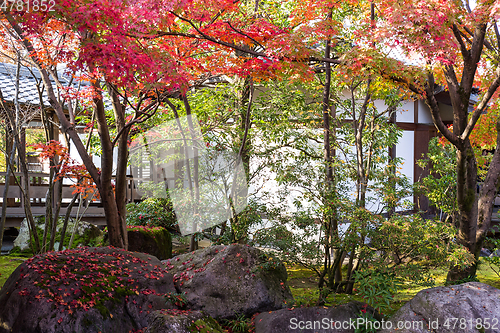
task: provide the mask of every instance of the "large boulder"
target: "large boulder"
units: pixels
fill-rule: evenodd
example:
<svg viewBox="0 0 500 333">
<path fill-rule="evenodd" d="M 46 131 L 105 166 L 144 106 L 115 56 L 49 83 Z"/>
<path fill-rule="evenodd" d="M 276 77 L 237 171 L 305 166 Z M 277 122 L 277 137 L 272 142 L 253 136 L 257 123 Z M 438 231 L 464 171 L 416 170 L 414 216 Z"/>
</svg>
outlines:
<svg viewBox="0 0 500 333">
<path fill-rule="evenodd" d="M 164 260 L 172 257 L 172 239 L 170 233 L 164 228 L 157 227 L 129 226 L 127 231 L 129 244 L 127 250 L 146 253 L 154 256 L 161 260 Z"/>
<path fill-rule="evenodd" d="M 396 332 L 409 333 L 446 333 L 473 333 L 481 332 L 488 333 L 500 332 L 500 290 L 485 284 L 477 282 L 470 282 L 464 284 L 445 287 L 439 287 L 423 290 L 396 312 L 390 319 L 382 333 Z"/>
<path fill-rule="evenodd" d="M 255 323 L 256 333 L 273 333 L 277 332 L 284 333 L 304 332 L 327 333 L 354 333 L 357 328 L 360 332 L 365 327 L 377 326 L 382 324 L 382 318 L 373 308 L 363 303 L 354 301 L 335 307 L 308 307 L 288 309 L 262 313 L 255 318 Z M 367 314 L 378 321 L 378 324 L 374 324 L 367 323 Z"/>
<path fill-rule="evenodd" d="M 178 256 L 165 262 L 166 268 L 170 273 L 174 274 L 174 282 L 178 291 L 185 293 L 187 308 L 193 310 L 201 310 L 214 318 L 231 319 L 241 315 L 250 316 L 258 312 L 275 310 L 283 308 L 287 301 L 294 299 L 287 284 L 287 274 L 286 269 L 282 263 L 268 256 L 263 252 L 255 248 L 238 244 L 226 246 L 215 246 Z"/>
<path fill-rule="evenodd" d="M 127 332 L 147 327 L 147 316 L 150 312 L 168 307 L 165 300 L 166 294 L 175 293 L 172 275 L 167 273 L 157 258 L 145 254 L 130 252 L 114 248 L 93 248 L 81 247 L 77 249 L 58 252 L 52 252 L 33 257 L 20 265 L 8 279 L 0 291 L 0 332 L 36 333 L 69 332 L 95 333 L 100 332 Z"/>
<path fill-rule="evenodd" d="M 148 317 L 148 326 L 144 333 L 220 333 L 225 332 L 214 319 L 207 316 L 199 311 L 169 309 L 153 311 Z"/>
<path fill-rule="evenodd" d="M 102 231 L 96 226 L 90 223 L 83 221 L 79 221 L 77 226 L 75 220 L 70 219 L 67 226 L 64 243 L 63 244 L 65 250 L 68 245 L 73 231 L 76 224 L 75 236 L 73 240 L 72 247 L 83 246 L 89 246 L 92 242 L 96 243 L 98 238 L 102 236 Z M 18 236 L 14 241 L 14 247 L 13 251 L 25 251 L 31 249 L 30 238 L 30 233 L 26 217 L 21 223 Z M 41 242 L 45 228 L 45 220 L 43 216 L 35 218 L 35 223 L 40 240 Z M 58 221 L 56 228 L 55 249 L 58 249 L 60 238 L 60 233 L 63 227 L 63 220 L 61 217 Z"/>
</svg>

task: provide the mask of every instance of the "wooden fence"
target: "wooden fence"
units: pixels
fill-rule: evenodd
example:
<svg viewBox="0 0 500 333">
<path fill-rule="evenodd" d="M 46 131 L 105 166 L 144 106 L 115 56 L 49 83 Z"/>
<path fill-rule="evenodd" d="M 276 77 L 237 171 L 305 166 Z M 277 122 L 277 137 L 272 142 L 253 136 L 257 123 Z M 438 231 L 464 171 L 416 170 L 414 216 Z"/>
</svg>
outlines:
<svg viewBox="0 0 500 333">
<path fill-rule="evenodd" d="M 7 216 L 6 227 L 19 226 L 25 215 L 24 208 L 25 204 L 21 190 L 17 184 L 23 184 L 24 176 L 22 173 L 14 173 L 17 180 L 11 175 L 9 178 L 9 187 L 7 197 L 1 200 L 7 200 Z M 46 210 L 46 196 L 49 189 L 49 173 L 31 172 L 28 175 L 30 179 L 30 185 L 29 196 L 33 215 L 36 216 L 44 215 Z M 83 216 L 82 220 L 100 225 L 106 224 L 102 203 L 98 200 L 93 200 Z M 64 184 L 62 191 L 62 203 L 60 215 L 65 216 L 68 206 L 74 194 L 75 188 L 69 184 Z M 127 177 L 127 182 L 126 197 L 127 203 L 140 201 L 140 197 L 137 193 L 134 182 L 132 177 Z M 0 178 L 2 181 L 0 184 L 0 194 L 3 195 L 5 186 L 5 173 L 0 173 Z M 78 204 L 75 204 L 71 213 L 71 217 L 76 217 L 78 209 Z M 54 202 L 57 202 L 57 193 L 53 193 L 55 199 Z"/>
</svg>

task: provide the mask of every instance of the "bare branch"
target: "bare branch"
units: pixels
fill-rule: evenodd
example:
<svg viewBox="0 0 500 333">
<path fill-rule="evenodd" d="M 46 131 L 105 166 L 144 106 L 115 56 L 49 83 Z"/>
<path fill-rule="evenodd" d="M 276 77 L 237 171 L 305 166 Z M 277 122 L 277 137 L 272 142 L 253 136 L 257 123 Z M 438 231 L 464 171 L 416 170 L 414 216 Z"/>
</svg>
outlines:
<svg viewBox="0 0 500 333">
<path fill-rule="evenodd" d="M 125 131 L 131 127 L 136 124 L 142 123 L 151 118 L 155 114 L 158 109 L 160 104 L 157 102 L 147 106 L 144 110 L 136 112 L 136 117 L 131 121 L 121 128 L 114 139 L 113 139 L 112 144 L 113 148 L 115 146 L 119 138 Z M 154 110 L 151 112 L 145 112 L 146 109 L 148 111 L 152 109 Z M 138 117 L 137 114 L 141 114 Z"/>
<path fill-rule="evenodd" d="M 469 136 L 478 120 L 481 114 L 484 112 L 488 105 L 488 103 L 499 86 L 500 88 L 500 70 L 497 70 L 497 76 L 494 82 L 490 86 L 480 102 L 477 106 L 464 131 L 459 138 L 462 140 L 464 140 Z"/>
<path fill-rule="evenodd" d="M 447 128 L 442 119 L 439 107 L 434 95 L 434 77 L 432 73 L 428 71 L 428 81 L 426 85 L 426 102 L 430 109 L 432 118 L 434 123 L 437 128 L 443 135 L 447 139 L 456 146 L 460 146 L 460 141 L 458 136 L 453 133 Z"/>
<path fill-rule="evenodd" d="M 208 35 L 203 32 L 190 20 L 174 12 L 170 12 L 175 16 L 181 20 L 187 23 L 197 31 L 199 35 L 179 32 L 162 32 L 164 31 L 157 32 L 157 34 L 153 36 L 140 36 L 143 38 L 153 39 L 165 36 L 171 36 L 184 37 L 202 40 L 206 40 L 216 44 L 224 46 L 237 51 L 257 57 L 260 57 L 272 60 L 274 61 L 276 58 L 271 59 L 266 53 L 260 52 L 231 43 L 220 40 Z M 325 62 L 335 64 L 342 64 L 342 61 L 337 59 L 312 56 L 306 59 L 300 58 L 292 59 L 294 58 L 281 57 L 277 59 L 281 60 L 284 59 L 288 59 L 299 62 L 310 61 Z"/>
</svg>

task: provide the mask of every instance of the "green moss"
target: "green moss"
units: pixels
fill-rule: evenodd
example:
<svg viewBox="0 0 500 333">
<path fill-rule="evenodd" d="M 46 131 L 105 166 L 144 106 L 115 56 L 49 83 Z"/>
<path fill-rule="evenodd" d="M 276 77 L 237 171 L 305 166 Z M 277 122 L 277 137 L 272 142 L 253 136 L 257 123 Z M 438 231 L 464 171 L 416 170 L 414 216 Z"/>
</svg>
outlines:
<svg viewBox="0 0 500 333">
<path fill-rule="evenodd" d="M 22 257 L 31 257 L 34 255 L 31 249 L 29 249 L 21 250 L 20 247 L 16 246 L 14 247 L 13 247 L 9 253 L 9 255 L 12 255 Z"/>
<path fill-rule="evenodd" d="M 68 273 L 75 274 L 74 281 L 77 281 L 76 290 L 80 290 L 81 294 L 78 295 L 78 304 L 74 304 L 75 308 L 85 308 L 85 306 L 97 309 L 103 318 L 109 318 L 111 313 L 116 305 L 122 301 L 127 296 L 137 295 L 139 291 L 133 288 L 134 279 L 130 281 L 130 275 L 126 270 L 122 270 L 121 265 L 116 262 L 113 265 L 95 266 L 101 261 L 97 258 L 92 258 L 94 253 L 85 248 L 81 248 L 75 253 L 81 253 L 88 250 L 88 256 L 81 260 L 80 266 L 70 270 L 67 266 L 68 262 L 68 258 L 58 258 L 57 256 L 49 255 L 45 258 L 50 260 L 50 264 L 45 260 L 34 265 L 32 268 L 40 270 L 41 277 L 33 283 L 39 288 L 42 297 L 51 297 L 60 293 L 61 284 L 66 284 L 64 279 L 60 279 L 54 278 L 62 272 L 66 272 L 62 275 L 66 277 Z M 64 253 L 71 253 L 76 250 L 69 250 Z M 130 259 L 127 262 L 133 257 L 124 257 Z"/>
<path fill-rule="evenodd" d="M 205 318 L 195 321 L 192 325 L 188 327 L 189 332 L 198 333 L 221 333 L 225 331 L 220 327 L 220 326 L 214 319 L 209 317 L 205 317 Z"/>
<path fill-rule="evenodd" d="M 161 259 L 167 259 L 172 257 L 172 239 L 171 235 L 169 231 L 162 227 L 156 227 L 134 226 L 128 226 L 127 228 L 128 232 L 136 232 L 145 235 L 147 239 L 152 239 L 155 243 L 155 248 L 160 250 L 162 253 L 150 253 L 150 254 L 158 256 Z M 133 247 L 128 247 L 133 251 L 147 252 L 147 246 L 142 247 L 142 246 L 137 247 L 137 245 Z"/>
<path fill-rule="evenodd" d="M 294 297 L 296 306 L 306 305 L 307 306 L 314 306 L 319 297 L 317 288 L 318 278 L 313 271 L 297 265 L 286 268 L 288 271 L 288 281 L 292 293 Z M 389 306 L 389 310 L 383 313 L 385 316 L 389 317 L 410 300 L 421 290 L 426 289 L 425 287 L 406 284 L 401 286 L 397 293 L 394 297 Z M 487 284 L 496 288 L 500 288 L 500 281 L 494 271 L 487 264 L 483 264 L 478 267 L 477 277 L 480 282 Z M 364 301 L 361 297 L 355 294 L 337 294 L 333 293 L 328 296 L 325 306 L 335 306 L 353 301 Z M 446 281 L 447 269 L 443 267 L 432 271 L 437 286 L 444 286 Z M 482 257 L 480 260 L 483 261 Z"/>
<path fill-rule="evenodd" d="M 20 257 L 16 255 L 9 255 L 7 256 L 0 256 L 0 288 L 2 287 L 8 278 L 14 271 L 26 258 Z"/>
<path fill-rule="evenodd" d="M 110 316 L 110 312 L 108 308 L 102 304 L 96 304 L 94 307 L 99 311 L 103 318 L 109 317 Z"/>
<path fill-rule="evenodd" d="M 86 316 L 85 316 L 83 320 L 83 325 L 86 327 L 88 327 L 92 325 L 93 323 L 93 321 L 88 318 L 90 317 Z"/>
</svg>

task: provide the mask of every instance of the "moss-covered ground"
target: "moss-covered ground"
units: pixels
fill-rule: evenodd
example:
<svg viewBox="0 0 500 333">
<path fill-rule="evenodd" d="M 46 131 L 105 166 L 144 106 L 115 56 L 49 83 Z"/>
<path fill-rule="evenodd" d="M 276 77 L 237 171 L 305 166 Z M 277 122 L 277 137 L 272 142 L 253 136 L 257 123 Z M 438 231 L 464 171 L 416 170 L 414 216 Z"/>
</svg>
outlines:
<svg viewBox="0 0 500 333">
<path fill-rule="evenodd" d="M 0 256 L 0 288 L 2 287 L 8 278 L 11 274 L 24 260 L 28 259 L 28 257 L 16 256 L 7 255 L 3 256 Z"/>
<path fill-rule="evenodd" d="M 315 305 L 318 298 L 317 284 L 318 278 L 316 274 L 312 271 L 299 266 L 287 266 L 288 276 L 288 282 L 297 306 L 304 305 Z M 412 298 L 421 290 L 427 288 L 408 285 L 402 288 L 395 296 L 388 311 L 383 315 L 390 316 Z M 500 289 L 500 279 L 490 267 L 490 266 L 481 260 L 477 276 L 480 282 L 487 284 Z M 355 294 L 351 295 L 341 294 L 331 294 L 327 299 L 327 306 L 333 306 L 353 301 L 364 301 L 361 297 Z M 445 269 L 434 270 L 435 286 L 444 286 L 446 278 L 447 270 Z"/>
</svg>

